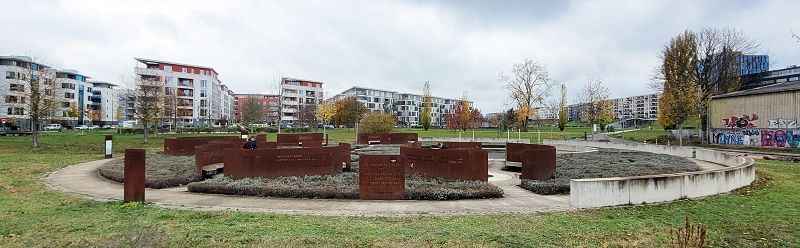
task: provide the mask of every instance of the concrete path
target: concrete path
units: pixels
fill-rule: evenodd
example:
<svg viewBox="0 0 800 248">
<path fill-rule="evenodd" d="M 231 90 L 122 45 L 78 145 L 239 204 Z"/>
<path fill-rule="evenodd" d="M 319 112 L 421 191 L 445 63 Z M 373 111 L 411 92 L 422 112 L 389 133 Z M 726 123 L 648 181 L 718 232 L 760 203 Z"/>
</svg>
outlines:
<svg viewBox="0 0 800 248">
<path fill-rule="evenodd" d="M 184 187 L 164 189 L 146 189 L 146 201 L 165 207 L 201 210 L 225 210 L 319 215 L 370 216 L 437 215 L 487 214 L 510 213 L 525 213 L 574 210 L 569 204 L 569 195 L 546 196 L 534 194 L 517 186 L 519 182 L 519 173 L 501 171 L 502 162 L 490 161 L 490 172 L 494 174 L 503 174 L 502 178 L 508 180 L 492 180 L 491 182 L 504 190 L 504 198 L 490 199 L 444 201 L 427 201 L 409 200 L 387 201 L 369 200 L 305 199 L 272 198 L 191 193 Z M 43 180 L 51 188 L 99 200 L 109 201 L 122 199 L 123 193 L 122 184 L 104 179 L 96 173 L 98 168 L 108 160 L 98 160 L 70 166 L 52 173 Z"/>
</svg>

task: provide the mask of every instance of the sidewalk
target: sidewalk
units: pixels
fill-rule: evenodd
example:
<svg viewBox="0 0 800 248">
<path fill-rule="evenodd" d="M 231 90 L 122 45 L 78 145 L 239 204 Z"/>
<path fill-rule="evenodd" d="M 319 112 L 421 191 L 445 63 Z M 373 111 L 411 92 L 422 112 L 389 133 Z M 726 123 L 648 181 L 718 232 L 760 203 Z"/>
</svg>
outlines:
<svg viewBox="0 0 800 248">
<path fill-rule="evenodd" d="M 529 213 L 551 211 L 562 211 L 575 210 L 569 203 L 569 195 L 538 195 L 518 187 L 519 181 L 518 174 L 499 170 L 503 162 L 490 162 L 490 172 L 507 175 L 508 180 L 489 181 L 504 190 L 504 198 L 442 201 L 397 200 L 393 201 L 338 199 L 308 199 L 255 197 L 194 193 L 188 192 L 185 186 L 166 189 L 146 189 L 146 201 L 163 207 L 213 211 L 224 210 L 340 216 L 386 216 L 431 215 L 493 214 L 506 213 Z M 107 201 L 121 200 L 123 195 L 123 185 L 100 177 L 95 171 L 108 160 L 98 160 L 70 166 L 52 173 L 43 180 L 49 188 L 85 196 L 96 200 Z"/>
</svg>

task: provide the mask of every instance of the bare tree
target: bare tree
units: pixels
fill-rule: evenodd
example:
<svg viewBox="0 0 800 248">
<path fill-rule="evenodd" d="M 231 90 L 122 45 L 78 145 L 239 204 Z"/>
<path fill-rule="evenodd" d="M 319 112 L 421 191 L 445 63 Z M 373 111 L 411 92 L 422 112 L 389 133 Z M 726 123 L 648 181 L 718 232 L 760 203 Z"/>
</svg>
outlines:
<svg viewBox="0 0 800 248">
<path fill-rule="evenodd" d="M 253 98 L 248 98 L 242 103 L 241 115 L 242 123 L 246 126 L 256 123 L 260 123 L 266 120 L 266 110 L 262 103 L 257 100 Z"/>
<path fill-rule="evenodd" d="M 511 76 L 502 72 L 499 74 L 498 81 L 505 84 L 511 98 L 517 106 L 519 115 L 522 122 L 522 130 L 527 132 L 528 119 L 533 112 L 533 104 L 544 104 L 544 99 L 549 95 L 553 84 L 550 79 L 547 69 L 543 66 L 531 59 L 526 59 L 522 62 L 514 65 L 512 69 Z"/>
<path fill-rule="evenodd" d="M 303 103 L 299 104 L 299 108 L 296 114 L 297 119 L 300 125 L 306 125 L 310 127 L 316 126 L 317 119 L 316 114 L 317 106 L 314 104 L 307 104 Z"/>
<path fill-rule="evenodd" d="M 610 102 L 608 99 L 610 92 L 607 87 L 603 85 L 600 79 L 590 77 L 587 81 L 582 90 L 578 95 L 579 105 L 577 106 L 582 120 L 587 121 L 591 124 L 600 124 L 602 129 L 602 124 L 608 120 L 608 113 L 611 109 Z"/>
<path fill-rule="evenodd" d="M 697 71 L 697 83 L 699 90 L 699 104 L 698 109 L 700 114 L 702 130 L 707 133 L 708 131 L 708 104 L 713 95 L 722 94 L 737 90 L 741 82 L 741 74 L 742 62 L 740 59 L 741 55 L 755 53 L 760 50 L 760 45 L 753 40 L 747 37 L 744 33 L 731 29 L 706 28 L 696 33 L 697 39 L 696 41 L 699 67 Z M 703 141 L 708 141 L 703 137 Z"/>
<path fill-rule="evenodd" d="M 183 102 L 177 98 L 177 88 L 164 87 L 164 97 L 163 95 L 164 101 L 163 118 L 171 123 L 170 127 L 170 131 L 172 131 L 174 127 L 177 131 L 178 108 Z"/>
<path fill-rule="evenodd" d="M 157 75 L 137 75 L 130 84 L 130 88 L 125 91 L 126 98 L 133 101 L 135 109 L 134 116 L 140 123 L 142 125 L 144 137 L 144 143 L 149 143 L 148 136 L 148 130 L 151 124 L 155 123 L 163 117 L 164 103 L 164 84 Z"/>
<path fill-rule="evenodd" d="M 31 130 L 32 136 L 31 147 L 39 147 L 38 137 L 39 127 L 42 121 L 55 117 L 62 104 L 62 100 L 65 96 L 62 89 L 61 85 L 57 83 L 55 70 L 49 67 L 44 65 L 37 59 L 29 57 L 22 57 L 17 61 L 18 69 L 16 72 L 12 72 L 15 81 L 11 81 L 9 93 L 6 100 L 13 111 L 15 115 L 25 115 L 31 120 Z"/>
</svg>

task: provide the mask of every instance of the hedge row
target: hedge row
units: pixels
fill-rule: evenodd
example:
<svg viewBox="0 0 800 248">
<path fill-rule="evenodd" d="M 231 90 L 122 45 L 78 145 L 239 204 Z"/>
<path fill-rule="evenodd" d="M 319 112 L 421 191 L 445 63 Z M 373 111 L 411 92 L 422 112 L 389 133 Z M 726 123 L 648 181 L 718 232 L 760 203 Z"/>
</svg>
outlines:
<svg viewBox="0 0 800 248">
<path fill-rule="evenodd" d="M 348 199 L 355 199 L 359 198 L 358 185 L 358 172 L 344 172 L 335 175 L 323 176 L 285 177 L 274 179 L 253 178 L 235 179 L 223 177 L 190 183 L 188 186 L 189 192 L 268 197 L 299 198 Z M 495 198 L 502 197 L 503 191 L 496 186 L 483 181 L 460 181 L 415 177 L 406 177 L 406 191 L 402 198 L 412 200 L 446 200 Z"/>
</svg>

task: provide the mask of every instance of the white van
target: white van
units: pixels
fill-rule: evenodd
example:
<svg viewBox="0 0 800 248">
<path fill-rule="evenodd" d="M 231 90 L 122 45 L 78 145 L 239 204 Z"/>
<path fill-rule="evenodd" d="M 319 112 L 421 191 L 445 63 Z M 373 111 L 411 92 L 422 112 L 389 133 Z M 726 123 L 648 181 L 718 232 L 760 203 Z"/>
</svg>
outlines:
<svg viewBox="0 0 800 248">
<path fill-rule="evenodd" d="M 45 129 L 43 130 L 48 131 L 60 131 L 62 130 L 62 126 L 59 124 L 49 124 L 43 128 Z"/>
</svg>

